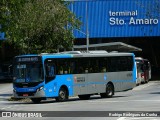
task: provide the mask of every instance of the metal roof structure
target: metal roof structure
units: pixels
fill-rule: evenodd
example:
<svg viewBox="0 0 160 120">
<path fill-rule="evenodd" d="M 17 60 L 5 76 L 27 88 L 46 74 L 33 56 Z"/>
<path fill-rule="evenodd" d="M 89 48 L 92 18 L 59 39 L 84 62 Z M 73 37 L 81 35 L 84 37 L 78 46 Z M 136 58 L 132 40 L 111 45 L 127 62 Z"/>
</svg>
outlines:
<svg viewBox="0 0 160 120">
<path fill-rule="evenodd" d="M 113 42 L 109 43 L 105 43 L 95 44 L 91 44 L 88 46 L 89 50 L 105 50 L 109 52 L 113 51 L 124 52 L 129 52 L 138 51 L 142 51 L 142 49 L 128 44 L 121 42 Z M 74 45 L 74 50 L 86 50 L 87 48 L 87 46 L 85 45 Z"/>
</svg>

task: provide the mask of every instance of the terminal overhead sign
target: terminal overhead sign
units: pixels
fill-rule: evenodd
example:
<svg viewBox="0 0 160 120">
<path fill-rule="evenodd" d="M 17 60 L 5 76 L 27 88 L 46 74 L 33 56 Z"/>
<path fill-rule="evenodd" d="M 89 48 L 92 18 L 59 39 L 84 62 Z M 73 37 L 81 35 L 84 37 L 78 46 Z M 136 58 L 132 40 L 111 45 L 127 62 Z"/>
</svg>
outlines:
<svg viewBox="0 0 160 120">
<path fill-rule="evenodd" d="M 125 24 L 132 25 L 157 25 L 159 22 L 160 21 L 156 18 L 139 18 L 137 17 L 139 13 L 138 10 L 128 11 L 111 11 L 110 9 L 109 14 L 109 18 L 110 16 L 109 20 L 109 24 L 112 25 L 127 25 Z M 125 17 L 127 17 L 130 19 L 125 19 Z"/>
<path fill-rule="evenodd" d="M 86 35 L 85 35 L 81 33 L 87 31 L 86 29 L 88 28 L 90 38 L 94 38 L 115 37 L 133 37 L 160 36 L 160 15 L 159 11 L 160 9 L 156 11 L 155 7 L 156 8 L 160 8 L 160 4 L 157 3 L 157 1 L 151 0 L 87 0 L 87 5 L 85 0 L 76 0 L 75 1 L 71 7 L 72 12 L 75 13 L 76 17 L 82 22 L 82 24 L 79 30 L 75 30 L 73 35 L 77 38 L 86 38 Z M 81 31 L 83 32 L 78 32 Z"/>
</svg>

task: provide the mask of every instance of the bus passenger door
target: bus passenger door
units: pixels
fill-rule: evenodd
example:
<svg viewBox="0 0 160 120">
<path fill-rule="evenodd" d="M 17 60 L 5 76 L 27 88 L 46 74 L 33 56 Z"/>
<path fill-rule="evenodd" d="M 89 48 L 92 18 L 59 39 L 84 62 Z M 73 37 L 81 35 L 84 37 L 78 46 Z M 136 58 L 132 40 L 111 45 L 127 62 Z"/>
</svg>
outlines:
<svg viewBox="0 0 160 120">
<path fill-rule="evenodd" d="M 49 61 L 45 61 L 45 91 L 46 97 L 53 97 L 55 93 L 54 90 L 55 92 L 54 87 L 55 86 L 54 79 L 56 78 L 55 69 L 55 64 L 51 61 L 53 60 L 47 60 Z"/>
<path fill-rule="evenodd" d="M 74 59 L 74 68 L 73 66 L 74 70 L 74 77 L 73 88 L 74 96 L 86 94 L 88 94 L 87 84 L 88 74 L 88 65 L 87 63 L 89 62 L 85 62 L 89 59 L 84 58 L 80 58 L 78 59 Z"/>
</svg>

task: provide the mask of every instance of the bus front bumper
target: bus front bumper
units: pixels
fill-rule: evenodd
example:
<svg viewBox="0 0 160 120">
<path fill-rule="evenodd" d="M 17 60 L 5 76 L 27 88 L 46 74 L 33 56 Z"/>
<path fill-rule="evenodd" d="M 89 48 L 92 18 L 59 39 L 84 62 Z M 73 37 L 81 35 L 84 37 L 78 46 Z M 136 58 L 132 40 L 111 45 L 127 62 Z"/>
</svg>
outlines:
<svg viewBox="0 0 160 120">
<path fill-rule="evenodd" d="M 42 90 L 38 90 L 35 92 L 18 92 L 15 90 L 13 90 L 13 97 L 16 98 L 45 98 L 45 92 Z"/>
</svg>

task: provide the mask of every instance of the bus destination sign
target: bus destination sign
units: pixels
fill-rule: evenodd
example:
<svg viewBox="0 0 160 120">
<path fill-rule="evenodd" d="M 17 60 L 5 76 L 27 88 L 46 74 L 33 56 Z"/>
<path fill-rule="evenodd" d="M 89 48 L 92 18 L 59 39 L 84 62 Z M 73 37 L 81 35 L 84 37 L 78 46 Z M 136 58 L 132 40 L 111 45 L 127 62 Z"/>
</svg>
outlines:
<svg viewBox="0 0 160 120">
<path fill-rule="evenodd" d="M 17 58 L 17 62 L 35 62 L 39 61 L 39 57 L 34 57 L 36 56 L 32 57 L 19 57 Z"/>
</svg>

